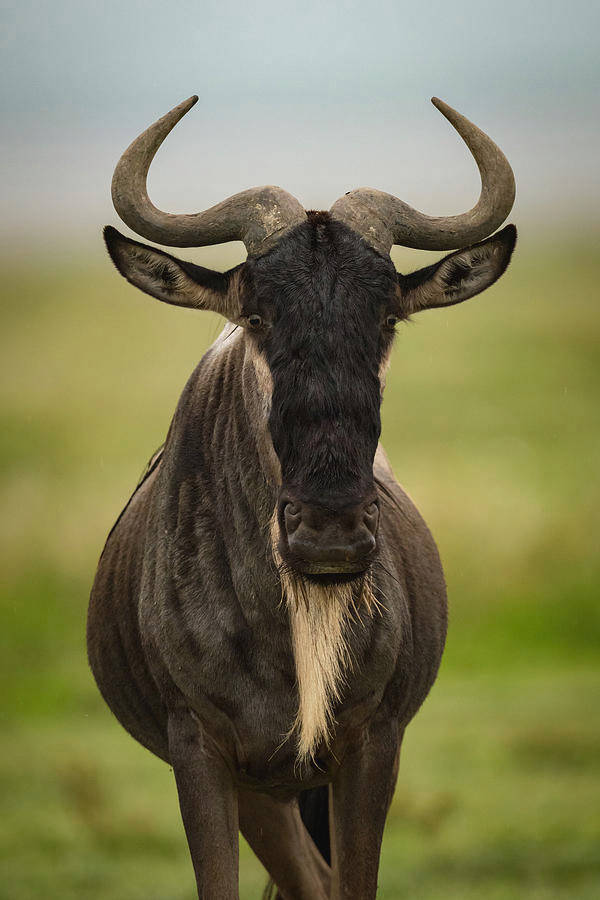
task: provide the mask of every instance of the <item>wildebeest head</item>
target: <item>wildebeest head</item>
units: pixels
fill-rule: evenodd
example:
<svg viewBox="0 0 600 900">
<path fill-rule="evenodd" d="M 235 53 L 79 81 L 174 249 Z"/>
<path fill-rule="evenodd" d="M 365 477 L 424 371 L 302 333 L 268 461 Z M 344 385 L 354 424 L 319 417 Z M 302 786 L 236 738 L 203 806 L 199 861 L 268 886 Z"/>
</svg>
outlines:
<svg viewBox="0 0 600 900">
<path fill-rule="evenodd" d="M 226 273 L 213 272 L 124 237 L 111 227 L 104 230 L 108 249 L 121 274 L 142 290 L 168 303 L 217 311 L 244 328 L 245 340 L 266 374 L 262 388 L 269 393 L 268 429 L 282 470 L 277 512 L 280 556 L 292 570 L 311 576 L 341 577 L 366 570 L 376 553 L 379 510 L 373 475 L 373 461 L 379 435 L 383 376 L 397 323 L 420 310 L 458 303 L 482 291 L 502 274 L 509 262 L 517 233 L 512 225 L 481 241 L 505 220 L 514 200 L 514 182 L 510 166 L 497 146 L 477 128 L 441 101 L 434 101 L 463 137 L 476 159 L 482 176 L 482 193 L 477 205 L 466 214 L 442 219 L 424 216 L 389 194 L 369 189 L 354 190 L 337 201 L 329 212 L 305 212 L 297 200 L 280 188 L 266 187 L 243 192 L 200 214 L 177 216 L 162 213 L 149 202 L 145 184 L 149 164 L 163 139 L 195 101 L 194 97 L 154 124 L 129 147 L 116 168 L 112 196 L 122 219 L 144 237 L 175 246 L 198 246 L 241 238 L 249 251 L 246 263 Z M 433 265 L 405 277 L 397 273 L 388 254 L 393 243 L 411 247 L 441 250 L 467 246 Z"/>
</svg>

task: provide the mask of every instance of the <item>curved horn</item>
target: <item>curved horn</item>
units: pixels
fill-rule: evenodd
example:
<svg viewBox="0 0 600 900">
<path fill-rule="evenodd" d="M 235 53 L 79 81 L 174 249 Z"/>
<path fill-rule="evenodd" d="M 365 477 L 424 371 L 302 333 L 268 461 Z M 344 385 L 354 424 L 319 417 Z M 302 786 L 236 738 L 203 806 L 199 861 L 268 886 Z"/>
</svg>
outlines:
<svg viewBox="0 0 600 900">
<path fill-rule="evenodd" d="M 466 118 L 437 98 L 432 98 L 432 102 L 460 134 L 474 157 L 480 171 L 482 187 L 478 202 L 471 210 L 460 215 L 447 217 L 430 217 L 416 210 L 392 195 L 371 188 L 362 188 L 349 192 L 331 207 L 331 214 L 357 232 L 380 253 L 389 254 L 393 243 L 416 249 L 445 250 L 457 249 L 484 239 L 499 227 L 509 214 L 515 199 L 515 184 L 512 169 L 503 153 L 489 137 Z"/>
<path fill-rule="evenodd" d="M 242 239 L 250 255 L 259 255 L 273 247 L 287 230 L 306 220 L 306 214 L 300 203 L 290 194 L 276 186 L 265 186 L 243 191 L 202 212 L 178 215 L 162 212 L 153 205 L 148 196 L 146 182 L 149 166 L 158 149 L 171 130 L 198 100 L 198 96 L 192 96 L 157 121 L 133 141 L 117 163 L 112 182 L 112 197 L 115 208 L 122 220 L 140 236 L 160 244 L 179 247 L 203 246 Z"/>
</svg>

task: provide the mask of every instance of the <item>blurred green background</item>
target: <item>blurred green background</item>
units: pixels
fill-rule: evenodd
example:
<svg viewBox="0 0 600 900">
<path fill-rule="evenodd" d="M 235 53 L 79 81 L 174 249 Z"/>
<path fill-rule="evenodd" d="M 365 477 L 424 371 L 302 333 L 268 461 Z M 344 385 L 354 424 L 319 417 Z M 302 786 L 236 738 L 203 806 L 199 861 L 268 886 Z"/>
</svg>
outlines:
<svg viewBox="0 0 600 900">
<path fill-rule="evenodd" d="M 195 90 L 202 100 L 160 152 L 150 176 L 151 197 L 164 208 L 179 211 L 203 208 L 255 183 L 282 183 L 308 207 L 326 208 L 345 191 L 364 183 L 393 192 L 429 213 L 448 214 L 468 208 L 478 191 L 475 168 L 460 142 L 425 99 L 437 93 L 497 138 L 516 170 L 519 197 L 511 218 L 521 231 L 513 263 L 496 286 L 460 307 L 423 313 L 399 331 L 384 404 L 384 442 L 398 478 L 412 495 L 437 539 L 447 575 L 451 612 L 448 645 L 438 682 L 406 735 L 397 791 L 385 833 L 380 882 L 382 900 L 600 898 L 600 626 L 599 617 L 600 306 L 597 285 L 600 220 L 597 107 L 599 6 L 582 0 L 565 5 L 553 0 L 409 4 L 392 0 L 342 3 L 222 0 L 89 4 L 58 0 L 42 19 L 34 0 L 3 10 L 0 152 L 4 177 L 1 237 L 0 427 L 0 709 L 0 900 L 192 900 L 195 889 L 171 771 L 123 732 L 99 697 L 86 663 L 84 640 L 87 597 L 103 541 L 153 450 L 162 442 L 181 389 L 197 360 L 222 327 L 216 317 L 165 307 L 129 287 L 114 271 L 100 243 L 100 225 L 117 221 L 110 204 L 110 176 L 119 153 L 141 129 Z M 247 847 L 241 846 L 241 899 L 258 900 L 266 877 Z M 242 259 L 239 245 L 180 253 L 204 265 L 225 269 Z M 430 263 L 436 255 L 398 250 L 394 259 L 404 272 Z"/>
<path fill-rule="evenodd" d="M 437 538 L 447 575 L 452 613 L 447 651 L 435 690 L 407 733 L 398 787 L 386 833 L 381 874 L 381 897 L 597 897 L 600 886 L 600 789 L 598 541 L 600 418 L 598 414 L 600 311 L 595 295 L 595 245 L 538 245 L 525 233 L 506 276 L 485 294 L 458 307 L 424 313 L 399 332 L 384 403 L 384 442 L 399 478 L 415 498 Z M 101 545 L 151 451 L 162 441 L 186 375 L 222 325 L 216 317 L 163 306 L 129 287 L 106 262 L 87 267 L 81 259 L 57 266 L 48 258 L 43 266 L 3 266 L 9 301 L 2 337 L 3 530 L 1 659 L 5 722 L 0 753 L 3 810 L 0 819 L 0 842 L 5 852 L 0 896 L 9 900 L 37 898 L 193 898 L 193 883 L 171 772 L 127 736 L 103 705 L 87 668 L 83 643 L 86 599 Z M 242 898 L 258 898 L 265 879 L 249 851 L 242 850 Z M 415 254 L 398 253 L 397 265 L 415 264 Z"/>
</svg>

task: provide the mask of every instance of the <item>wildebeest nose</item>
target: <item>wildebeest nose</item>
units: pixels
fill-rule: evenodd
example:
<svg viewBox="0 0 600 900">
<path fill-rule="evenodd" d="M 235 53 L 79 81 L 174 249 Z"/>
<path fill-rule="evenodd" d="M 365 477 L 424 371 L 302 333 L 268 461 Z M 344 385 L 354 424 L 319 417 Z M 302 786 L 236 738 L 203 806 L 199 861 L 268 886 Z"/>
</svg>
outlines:
<svg viewBox="0 0 600 900">
<path fill-rule="evenodd" d="M 379 510 L 376 502 L 362 503 L 338 513 L 325 510 L 315 505 L 295 501 L 283 502 L 282 517 L 287 547 L 293 566 L 312 574 L 338 573 L 360 571 L 367 567 L 376 549 L 376 538 Z"/>
</svg>

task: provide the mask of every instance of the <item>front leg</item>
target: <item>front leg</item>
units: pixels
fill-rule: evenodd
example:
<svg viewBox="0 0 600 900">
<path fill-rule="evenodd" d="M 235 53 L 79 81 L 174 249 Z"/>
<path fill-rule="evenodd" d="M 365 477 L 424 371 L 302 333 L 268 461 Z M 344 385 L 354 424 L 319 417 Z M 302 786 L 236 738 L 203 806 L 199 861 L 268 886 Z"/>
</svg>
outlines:
<svg viewBox="0 0 600 900">
<path fill-rule="evenodd" d="M 179 797 L 180 808 L 197 881 L 198 897 L 202 900 L 238 900 L 238 810 L 237 795 L 231 774 L 223 758 L 187 708 L 179 708 L 169 713 L 168 731 L 170 760 L 174 771 Z"/>
<path fill-rule="evenodd" d="M 330 824 L 332 859 L 332 900 L 373 900 L 376 896 L 380 853 L 384 827 L 397 776 L 400 746 L 402 734 L 396 721 L 373 724 L 362 736 L 359 743 L 348 751 L 330 788 Z"/>
</svg>

